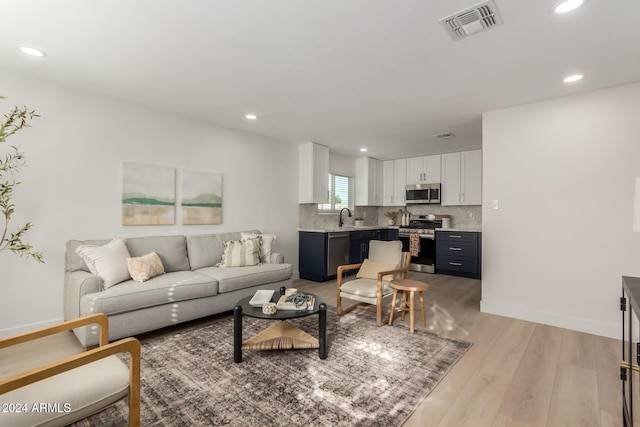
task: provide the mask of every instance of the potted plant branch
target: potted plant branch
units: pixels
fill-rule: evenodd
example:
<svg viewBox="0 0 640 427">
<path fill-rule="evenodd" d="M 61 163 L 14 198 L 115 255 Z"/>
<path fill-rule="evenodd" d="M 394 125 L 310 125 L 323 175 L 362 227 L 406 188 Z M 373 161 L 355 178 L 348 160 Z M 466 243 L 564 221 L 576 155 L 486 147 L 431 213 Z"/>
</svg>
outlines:
<svg viewBox="0 0 640 427">
<path fill-rule="evenodd" d="M 0 161 L 0 212 L 4 218 L 4 227 L 0 226 L 0 252 L 10 251 L 21 257 L 29 257 L 40 263 L 44 262 L 42 252 L 36 250 L 29 244 L 22 241 L 23 236 L 34 226 L 30 221 L 13 231 L 9 231 L 9 223 L 15 210 L 15 206 L 12 200 L 13 191 L 20 183 L 14 178 L 26 164 L 24 158 L 24 154 L 15 146 L 11 146 L 9 152 Z M 30 126 L 29 122 L 35 117 L 39 117 L 34 110 L 29 110 L 25 107 L 14 107 L 9 114 L 4 116 L 5 120 L 0 125 L 0 144 L 5 142 L 10 136 L 23 129 Z M 6 98 L 0 95 L 0 100 Z"/>
<path fill-rule="evenodd" d="M 391 226 L 395 224 L 396 212 L 390 211 L 389 211 L 384 214 L 387 219 L 387 223 Z"/>
</svg>

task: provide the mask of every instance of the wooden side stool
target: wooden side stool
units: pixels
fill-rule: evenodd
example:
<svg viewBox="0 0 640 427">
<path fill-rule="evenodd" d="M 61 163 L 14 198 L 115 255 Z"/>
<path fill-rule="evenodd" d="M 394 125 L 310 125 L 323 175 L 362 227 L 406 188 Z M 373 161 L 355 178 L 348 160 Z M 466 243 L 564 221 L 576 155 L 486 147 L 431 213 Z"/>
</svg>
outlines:
<svg viewBox="0 0 640 427">
<path fill-rule="evenodd" d="M 388 324 L 392 325 L 395 310 L 401 312 L 401 320 L 404 320 L 405 314 L 408 310 L 410 318 L 410 332 L 414 334 L 414 296 L 415 292 L 419 292 L 419 301 L 422 318 L 422 327 L 426 329 L 426 321 L 424 307 L 424 297 L 423 293 L 428 290 L 428 283 L 410 279 L 395 279 L 390 282 L 390 285 L 393 289 L 392 307 L 391 307 Z M 402 302 L 400 307 L 396 309 L 396 304 L 398 291 L 402 291 Z M 407 301 L 407 293 L 409 297 L 409 301 Z"/>
</svg>

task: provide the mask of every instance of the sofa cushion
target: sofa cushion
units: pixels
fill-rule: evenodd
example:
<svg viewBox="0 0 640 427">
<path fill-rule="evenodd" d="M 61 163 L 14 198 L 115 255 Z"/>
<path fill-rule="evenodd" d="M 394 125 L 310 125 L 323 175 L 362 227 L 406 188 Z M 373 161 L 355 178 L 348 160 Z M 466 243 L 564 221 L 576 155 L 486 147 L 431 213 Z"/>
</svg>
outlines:
<svg viewBox="0 0 640 427">
<path fill-rule="evenodd" d="M 241 232 L 229 232 L 231 233 L 191 235 L 186 236 L 189 261 L 192 270 L 197 270 L 206 267 L 213 267 L 222 260 L 222 256 L 224 249 L 224 245 L 225 241 L 237 240 L 241 240 Z M 253 233 L 260 234 L 258 230 L 251 230 L 246 233 Z"/>
<path fill-rule="evenodd" d="M 370 279 L 354 279 L 343 283 L 340 289 L 341 295 L 345 294 L 349 294 L 360 297 L 376 299 L 377 295 L 377 282 Z M 382 295 L 385 296 L 392 294 L 393 292 L 389 282 L 383 280 L 382 285 Z"/>
<path fill-rule="evenodd" d="M 164 267 L 165 272 L 170 272 L 190 270 L 190 266 L 187 252 L 185 235 L 176 235 L 174 236 L 159 236 L 126 238 L 127 247 L 131 256 L 136 257 L 142 256 L 151 252 L 156 252 L 160 258 Z"/>
<path fill-rule="evenodd" d="M 292 264 L 262 264 L 254 266 L 220 268 L 218 267 L 206 267 L 197 271 L 214 278 L 218 281 L 218 292 L 222 293 L 250 287 L 289 279 L 292 275 Z"/>
<path fill-rule="evenodd" d="M 123 238 L 116 238 L 106 244 L 101 246 L 91 245 L 80 245 L 75 250 L 77 254 L 81 256 L 91 273 L 100 277 L 103 281 L 103 287 L 105 289 L 131 278 L 127 265 L 127 260 L 130 255 L 128 251 Z"/>
<path fill-rule="evenodd" d="M 181 301 L 212 296 L 218 294 L 218 283 L 216 279 L 198 272 L 188 271 L 179 271 L 157 276 L 143 283 L 138 283 L 132 280 L 127 281 L 101 292 L 83 295 L 80 302 L 80 316 L 101 312 L 110 315 L 173 302 L 177 303 Z"/>
</svg>

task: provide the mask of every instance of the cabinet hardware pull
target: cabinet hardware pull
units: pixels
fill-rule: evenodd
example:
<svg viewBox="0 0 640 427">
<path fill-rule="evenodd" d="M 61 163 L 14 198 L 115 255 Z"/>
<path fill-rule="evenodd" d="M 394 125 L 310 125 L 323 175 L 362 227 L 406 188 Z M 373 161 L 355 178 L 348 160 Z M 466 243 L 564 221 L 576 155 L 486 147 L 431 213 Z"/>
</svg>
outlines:
<svg viewBox="0 0 640 427">
<path fill-rule="evenodd" d="M 452 238 L 462 238 L 462 236 L 458 235 L 450 235 L 447 237 Z"/>
<path fill-rule="evenodd" d="M 456 251 L 461 251 L 462 249 L 463 248 L 453 247 L 449 247 L 449 250 Z"/>
<path fill-rule="evenodd" d="M 462 266 L 462 263 L 450 262 L 449 263 L 450 265 L 457 266 Z"/>
<path fill-rule="evenodd" d="M 620 365 L 621 367 L 622 368 L 627 369 L 631 369 L 637 372 L 640 372 L 640 368 L 638 365 L 634 364 L 629 364 L 628 362 L 624 361 L 622 361 Z"/>
</svg>

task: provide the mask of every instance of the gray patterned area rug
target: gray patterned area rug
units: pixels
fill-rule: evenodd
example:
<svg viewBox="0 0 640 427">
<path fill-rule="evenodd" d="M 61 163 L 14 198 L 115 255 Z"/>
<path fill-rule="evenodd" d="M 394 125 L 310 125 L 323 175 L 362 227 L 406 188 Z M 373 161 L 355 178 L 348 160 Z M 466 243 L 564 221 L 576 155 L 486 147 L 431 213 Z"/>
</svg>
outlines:
<svg viewBox="0 0 640 427">
<path fill-rule="evenodd" d="M 374 315 L 358 310 L 339 317 L 330 306 L 327 315 L 328 358 L 319 360 L 317 350 L 259 351 L 243 351 L 243 363 L 233 364 L 233 320 L 231 316 L 214 319 L 209 323 L 142 339 L 141 422 L 143 426 L 358 426 L 400 426 L 472 344 L 438 336 L 419 329 L 412 335 L 404 325 L 376 327 Z M 127 426 L 128 406 L 124 400 L 91 417 L 74 424 L 78 426 Z M 251 337 L 271 324 L 269 321 L 244 317 L 243 338 Z M 290 321 L 316 337 L 318 316 L 314 315 Z"/>
</svg>

